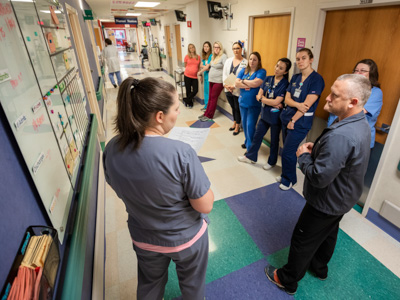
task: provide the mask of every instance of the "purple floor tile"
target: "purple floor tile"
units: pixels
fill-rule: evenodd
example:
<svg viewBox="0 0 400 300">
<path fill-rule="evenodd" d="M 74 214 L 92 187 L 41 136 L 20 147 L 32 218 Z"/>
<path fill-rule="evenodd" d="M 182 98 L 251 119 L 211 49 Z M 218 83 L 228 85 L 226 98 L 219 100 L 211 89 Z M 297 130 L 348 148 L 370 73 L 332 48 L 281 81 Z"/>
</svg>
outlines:
<svg viewBox="0 0 400 300">
<path fill-rule="evenodd" d="M 294 299 L 269 281 L 264 272 L 264 268 L 267 262 L 263 259 L 256 262 L 216 280 L 206 285 L 206 300 L 241 299 L 251 300 L 268 299 L 272 299 L 276 300 L 283 299 Z M 175 299 L 182 299 L 181 297 Z"/>
<path fill-rule="evenodd" d="M 283 191 L 279 189 L 279 184 L 275 183 L 264 187 L 231 197 L 225 199 L 227 203 L 264 255 L 269 255 L 290 245 L 290 241 L 293 229 L 305 204 L 305 199 L 292 189 L 288 191 Z"/>
<path fill-rule="evenodd" d="M 199 121 L 197 121 L 190 126 L 190 127 L 195 128 L 208 128 L 212 126 L 215 122 L 213 121 L 208 121 L 204 122 L 197 120 Z"/>
<path fill-rule="evenodd" d="M 199 159 L 201 163 L 214 160 L 216 159 L 206 157 L 198 156 Z"/>
</svg>

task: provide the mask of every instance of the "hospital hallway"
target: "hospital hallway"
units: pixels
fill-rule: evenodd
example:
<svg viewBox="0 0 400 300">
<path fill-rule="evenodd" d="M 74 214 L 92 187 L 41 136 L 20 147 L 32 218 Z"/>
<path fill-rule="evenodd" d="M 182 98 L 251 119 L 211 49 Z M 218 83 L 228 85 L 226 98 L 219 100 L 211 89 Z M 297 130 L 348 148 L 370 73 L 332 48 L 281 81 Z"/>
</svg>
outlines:
<svg viewBox="0 0 400 300">
<path fill-rule="evenodd" d="M 297 168 L 298 184 L 288 192 L 280 190 L 274 178 L 281 174 L 280 157 L 276 166 L 267 172 L 262 168 L 267 162 L 269 147 L 262 143 L 258 161 L 255 165 L 238 162 L 237 157 L 244 154 L 241 145 L 244 141 L 243 131 L 234 137 L 229 129 L 233 123 L 231 113 L 218 108 L 213 121 L 207 122 L 198 121 L 202 104 L 196 101 L 192 110 L 181 104 L 176 127 L 210 128 L 209 134 L 198 155 L 211 182 L 211 188 L 215 195 L 214 207 L 209 216 L 211 222 L 209 226 L 209 259 L 206 280 L 206 299 L 288 299 L 292 298 L 303 299 L 400 299 L 400 238 L 391 236 L 360 214 L 360 210 L 356 207 L 346 214 L 341 222 L 336 249 L 330 262 L 328 280 L 321 281 L 308 272 L 300 282 L 295 296 L 290 296 L 269 281 L 263 271 L 267 261 L 278 268 L 286 264 L 292 231 L 305 202 L 302 196 L 302 189 L 304 177 Z M 105 299 L 136 299 L 137 277 L 136 256 L 132 246 L 127 224 L 127 215 L 124 204 L 107 184 L 106 191 L 105 216 L 106 246 L 105 279 Z M 130 76 L 140 79 L 150 76 L 160 78 L 175 84 L 174 79 L 162 71 L 151 72 L 142 66 L 137 54 L 120 52 L 122 79 Z M 116 99 L 118 88 L 114 88 L 106 75 L 107 97 L 104 104 L 105 113 L 106 143 L 114 136 L 113 122 L 116 112 Z M 169 269 L 169 278 L 163 299 L 180 299 L 180 291 L 173 261 Z M 101 171 L 99 176 L 105 176 Z"/>
</svg>

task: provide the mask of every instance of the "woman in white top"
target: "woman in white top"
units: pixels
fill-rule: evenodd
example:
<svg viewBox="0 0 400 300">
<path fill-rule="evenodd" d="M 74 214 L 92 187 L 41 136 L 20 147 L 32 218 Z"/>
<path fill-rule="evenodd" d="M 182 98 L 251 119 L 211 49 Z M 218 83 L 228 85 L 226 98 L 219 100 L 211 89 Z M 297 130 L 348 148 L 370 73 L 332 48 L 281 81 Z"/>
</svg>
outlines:
<svg viewBox="0 0 400 300">
<path fill-rule="evenodd" d="M 116 75 L 117 79 L 118 85 L 120 85 L 122 81 L 121 79 L 120 72 L 120 67 L 117 48 L 113 45 L 111 40 L 107 38 L 108 39 L 105 39 L 106 46 L 103 51 L 102 54 L 103 59 L 105 59 L 107 65 L 109 78 L 114 87 L 117 88 L 117 86 L 114 80 L 114 74 Z"/>
<path fill-rule="evenodd" d="M 242 45 L 238 42 L 234 42 L 232 48 L 234 56 L 227 59 L 224 65 L 223 74 L 224 90 L 228 101 L 232 109 L 232 113 L 234 121 L 234 124 L 229 129 L 229 131 L 234 131 L 233 135 L 239 134 L 240 130 L 241 118 L 239 105 L 239 101 L 240 89 L 234 87 L 234 82 L 231 84 L 226 84 L 225 81 L 231 73 L 236 77 L 242 69 L 246 67 L 248 62 L 242 55 Z"/>
</svg>

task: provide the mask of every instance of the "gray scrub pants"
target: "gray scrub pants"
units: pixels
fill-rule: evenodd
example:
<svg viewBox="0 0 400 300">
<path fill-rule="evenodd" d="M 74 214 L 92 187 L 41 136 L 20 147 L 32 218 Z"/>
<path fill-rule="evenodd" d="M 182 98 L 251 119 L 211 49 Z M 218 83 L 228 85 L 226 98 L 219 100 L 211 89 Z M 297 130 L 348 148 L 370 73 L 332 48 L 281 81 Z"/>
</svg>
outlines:
<svg viewBox="0 0 400 300">
<path fill-rule="evenodd" d="M 189 248 L 179 252 L 164 254 L 141 249 L 133 245 L 135 251 L 137 256 L 138 266 L 138 277 L 137 300 L 161 300 L 164 295 L 165 286 L 168 280 L 168 269 L 171 259 L 175 262 L 181 292 L 184 300 L 203 300 L 205 297 L 205 279 L 208 260 L 209 247 L 208 234 L 208 228 L 199 240 Z"/>
</svg>

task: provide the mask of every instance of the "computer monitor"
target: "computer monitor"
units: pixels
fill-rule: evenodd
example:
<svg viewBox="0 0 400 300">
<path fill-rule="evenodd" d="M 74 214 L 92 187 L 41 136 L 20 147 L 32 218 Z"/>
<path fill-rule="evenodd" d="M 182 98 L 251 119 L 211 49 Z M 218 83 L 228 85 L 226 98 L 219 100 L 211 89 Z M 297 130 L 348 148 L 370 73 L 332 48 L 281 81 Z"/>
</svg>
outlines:
<svg viewBox="0 0 400 300">
<path fill-rule="evenodd" d="M 177 21 L 181 22 L 185 22 L 186 20 L 186 16 L 183 11 L 177 10 L 175 10 L 175 14 L 176 14 Z"/>
<path fill-rule="evenodd" d="M 155 19 L 150 19 L 150 22 L 152 26 L 156 26 L 157 24 Z"/>
<path fill-rule="evenodd" d="M 220 2 L 207 1 L 207 4 L 209 16 L 211 18 L 218 19 L 222 19 L 223 17 L 222 10 L 218 10 L 217 8 L 221 8 L 222 7 Z"/>
</svg>

